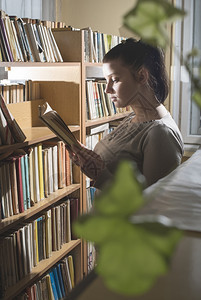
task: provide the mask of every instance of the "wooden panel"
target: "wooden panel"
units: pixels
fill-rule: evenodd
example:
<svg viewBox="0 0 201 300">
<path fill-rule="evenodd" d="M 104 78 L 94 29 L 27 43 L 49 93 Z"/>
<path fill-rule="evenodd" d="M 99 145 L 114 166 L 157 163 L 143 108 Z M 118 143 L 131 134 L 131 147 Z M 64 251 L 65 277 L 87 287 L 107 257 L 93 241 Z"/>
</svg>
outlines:
<svg viewBox="0 0 201 300">
<path fill-rule="evenodd" d="M 83 61 L 83 54 L 84 52 L 82 40 L 83 32 L 81 31 L 70 31 L 64 28 L 60 28 L 62 29 L 52 29 L 52 31 L 60 51 L 63 59 L 66 62 L 71 61 L 78 62 Z"/>
<path fill-rule="evenodd" d="M 79 108 L 80 110 L 79 103 L 79 85 L 75 83 L 71 82 L 59 81 L 54 81 L 52 82 L 40 82 L 40 94 L 41 98 L 42 98 L 49 103 L 52 108 L 56 110 L 63 120 L 68 124 L 75 125 L 79 125 L 79 113 L 80 115 Z"/>
<path fill-rule="evenodd" d="M 12 104 L 8 104 L 8 108 L 18 123 L 21 128 L 27 128 L 39 126 L 44 126 L 43 122 L 39 119 L 38 114 L 38 106 L 43 104 L 45 101 L 41 99 L 42 100 L 35 100 L 19 103 Z"/>
</svg>

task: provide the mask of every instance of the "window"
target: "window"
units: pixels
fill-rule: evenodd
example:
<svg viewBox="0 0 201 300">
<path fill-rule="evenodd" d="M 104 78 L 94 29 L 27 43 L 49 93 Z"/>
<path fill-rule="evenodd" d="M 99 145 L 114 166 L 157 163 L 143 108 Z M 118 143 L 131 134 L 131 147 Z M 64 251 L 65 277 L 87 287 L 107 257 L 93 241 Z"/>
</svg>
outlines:
<svg viewBox="0 0 201 300">
<path fill-rule="evenodd" d="M 191 0 L 193 1 L 185 0 L 176 0 L 176 6 L 181 7 L 188 13 L 183 22 L 180 21 L 176 22 L 175 29 L 175 46 L 176 50 L 174 64 L 172 68 L 173 78 L 173 116 L 176 121 L 180 126 L 182 135 L 186 144 L 201 144 L 201 111 L 195 103 L 191 100 L 192 96 L 191 83 L 187 72 L 184 67 L 183 60 L 190 51 L 194 48 L 201 49 L 201 34 L 200 36 L 201 20 L 200 16 L 201 8 L 201 0 Z M 194 75 L 198 70 L 196 60 L 192 60 L 192 64 Z"/>
<path fill-rule="evenodd" d="M 26 17 L 36 19 L 55 21 L 60 17 L 60 9 L 61 3 L 60 5 L 61 0 L 0 0 L 0 8 L 4 11 L 9 15 L 14 15 L 18 17 Z"/>
</svg>

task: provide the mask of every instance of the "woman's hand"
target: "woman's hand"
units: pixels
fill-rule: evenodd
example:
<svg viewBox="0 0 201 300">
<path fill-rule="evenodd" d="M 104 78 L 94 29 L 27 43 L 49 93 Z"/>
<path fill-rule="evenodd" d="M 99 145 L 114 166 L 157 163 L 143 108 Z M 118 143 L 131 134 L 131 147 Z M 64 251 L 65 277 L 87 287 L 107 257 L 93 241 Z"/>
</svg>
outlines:
<svg viewBox="0 0 201 300">
<path fill-rule="evenodd" d="M 69 153 L 73 161 L 76 165 L 80 166 L 82 172 L 90 178 L 94 180 L 96 180 L 98 176 L 102 171 L 104 169 L 105 165 L 104 161 L 102 160 L 100 156 L 93 151 L 86 148 L 85 146 L 81 145 L 81 148 L 76 147 L 78 146 L 73 145 L 72 147 L 72 151 L 69 151 Z"/>
</svg>

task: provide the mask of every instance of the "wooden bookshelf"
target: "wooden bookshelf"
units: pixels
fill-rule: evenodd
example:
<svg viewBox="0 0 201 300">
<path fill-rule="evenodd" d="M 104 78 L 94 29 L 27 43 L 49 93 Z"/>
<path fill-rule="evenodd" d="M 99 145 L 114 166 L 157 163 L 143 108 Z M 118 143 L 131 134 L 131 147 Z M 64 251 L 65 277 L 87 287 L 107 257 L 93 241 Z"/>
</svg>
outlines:
<svg viewBox="0 0 201 300">
<path fill-rule="evenodd" d="M 85 144 L 86 140 L 86 132 L 87 128 L 114 121 L 120 120 L 130 113 L 121 113 L 108 117 L 101 118 L 93 120 L 86 120 L 86 79 L 89 77 L 103 78 L 102 69 L 102 63 L 93 63 L 84 61 L 84 31 L 69 31 L 64 29 L 55 30 L 54 35 L 64 61 L 63 63 L 19 62 L 0 62 L 0 68 L 2 68 L 10 80 L 28 80 L 40 82 L 40 98 L 25 102 L 15 103 L 8 105 L 9 109 L 22 129 L 26 136 L 26 140 L 22 143 L 10 145 L 0 146 L 0 161 L 6 155 L 12 154 L 17 149 L 26 149 L 39 143 L 44 143 L 49 140 L 56 141 L 56 136 L 38 119 L 38 106 L 47 101 L 53 109 L 55 109 L 67 124 L 68 124 L 78 140 Z M 86 212 L 86 180 L 85 176 L 81 174 L 79 168 L 74 166 L 74 170 L 75 183 L 71 185 L 52 193 L 49 197 L 42 200 L 24 212 L 10 217 L 1 221 L 0 226 L 0 239 L 32 220 L 53 206 L 61 202 L 66 196 L 79 195 L 80 201 L 79 205 L 80 213 Z M 53 266 L 68 253 L 73 253 L 74 257 L 75 267 L 76 283 L 82 279 L 83 274 L 87 274 L 87 250 L 85 241 L 76 240 L 63 245 L 61 250 L 54 252 L 51 258 L 42 261 L 34 268 L 32 272 L 14 286 L 9 288 L 6 292 L 4 299 L 14 299 L 27 287 L 33 284 L 39 279 Z"/>
<path fill-rule="evenodd" d="M 43 104 L 46 100 L 50 106 L 58 112 L 74 133 L 78 140 L 81 140 L 81 66 L 80 62 L 55 63 L 43 63 L 1 62 L 0 68 L 4 68 L 8 75 L 8 79 L 15 80 L 26 80 L 39 81 L 44 84 L 41 89 L 42 98 L 30 101 L 10 104 L 8 104 L 8 108 L 24 132 L 26 139 L 23 143 L 18 143 L 11 145 L 6 145 L 0 146 L 0 160 L 10 155 L 15 151 L 19 149 L 24 149 L 51 141 L 57 142 L 58 138 L 42 123 L 38 116 L 38 105 Z M 74 166 L 73 170 L 74 184 L 67 186 L 52 193 L 46 198 L 40 201 L 33 206 L 22 213 L 3 219 L 0 223 L 0 239 L 2 239 L 25 225 L 41 216 L 44 212 L 61 203 L 63 199 L 75 197 L 80 199 L 79 208 L 79 213 L 82 213 L 82 200 L 81 175 L 78 167 Z M 69 243 L 63 244 L 62 248 L 58 251 L 53 252 L 51 258 L 40 261 L 37 266 L 33 268 L 32 272 L 26 276 L 15 285 L 6 289 L 6 293 L 3 299 L 14 299 L 27 287 L 32 285 L 44 275 L 62 258 L 72 252 L 74 262 L 76 283 L 80 281 L 83 276 L 83 258 L 80 240 L 74 240 Z"/>
<path fill-rule="evenodd" d="M 14 286 L 7 290 L 3 299 L 8 300 L 15 299 L 16 295 L 18 295 L 25 289 L 33 284 L 43 276 L 47 271 L 68 254 L 71 252 L 78 252 L 79 249 L 80 251 L 81 246 L 81 242 L 78 238 L 78 240 L 73 240 L 70 242 L 63 245 L 61 250 L 53 252 L 51 257 L 40 262 L 39 262 L 37 266 L 33 268 L 32 272 L 26 276 L 21 280 Z M 75 274 L 77 275 L 75 279 L 76 284 L 80 282 L 81 278 L 78 274 L 81 274 L 81 262 L 80 257 L 78 253 L 74 253 L 77 258 L 77 260 L 75 263 Z"/>
<path fill-rule="evenodd" d="M 94 120 L 87 120 L 85 124 L 86 128 L 89 127 L 90 127 L 103 124 L 109 122 L 116 121 L 117 119 L 117 121 L 122 119 L 130 114 L 129 110 L 128 112 L 122 113 L 118 113 L 112 116 L 100 118 L 98 118 Z"/>
<path fill-rule="evenodd" d="M 61 189 L 60 189 L 53 193 L 49 195 L 49 197 L 42 200 L 37 203 L 34 204 L 34 206 L 28 209 L 22 213 L 17 214 L 5 219 L 0 222 L 0 235 L 2 235 L 6 232 L 10 230 L 15 229 L 21 224 L 23 224 L 23 222 L 26 222 L 34 216 L 44 211 L 49 209 L 52 205 L 57 204 L 58 201 L 67 196 L 77 191 L 79 191 L 80 187 L 80 184 L 74 184 Z"/>
</svg>

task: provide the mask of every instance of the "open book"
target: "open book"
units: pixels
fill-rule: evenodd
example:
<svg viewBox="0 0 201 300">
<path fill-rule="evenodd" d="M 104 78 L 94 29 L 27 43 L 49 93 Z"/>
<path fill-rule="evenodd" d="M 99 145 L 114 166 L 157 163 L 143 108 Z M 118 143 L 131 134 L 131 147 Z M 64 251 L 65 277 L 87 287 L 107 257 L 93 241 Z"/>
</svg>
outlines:
<svg viewBox="0 0 201 300">
<path fill-rule="evenodd" d="M 39 106 L 39 116 L 49 129 L 57 135 L 66 145 L 69 150 L 71 150 L 72 145 L 76 145 L 77 147 L 81 148 L 81 146 L 69 128 L 63 120 L 56 111 L 52 109 L 48 103 L 47 102 L 44 104 Z"/>
</svg>

